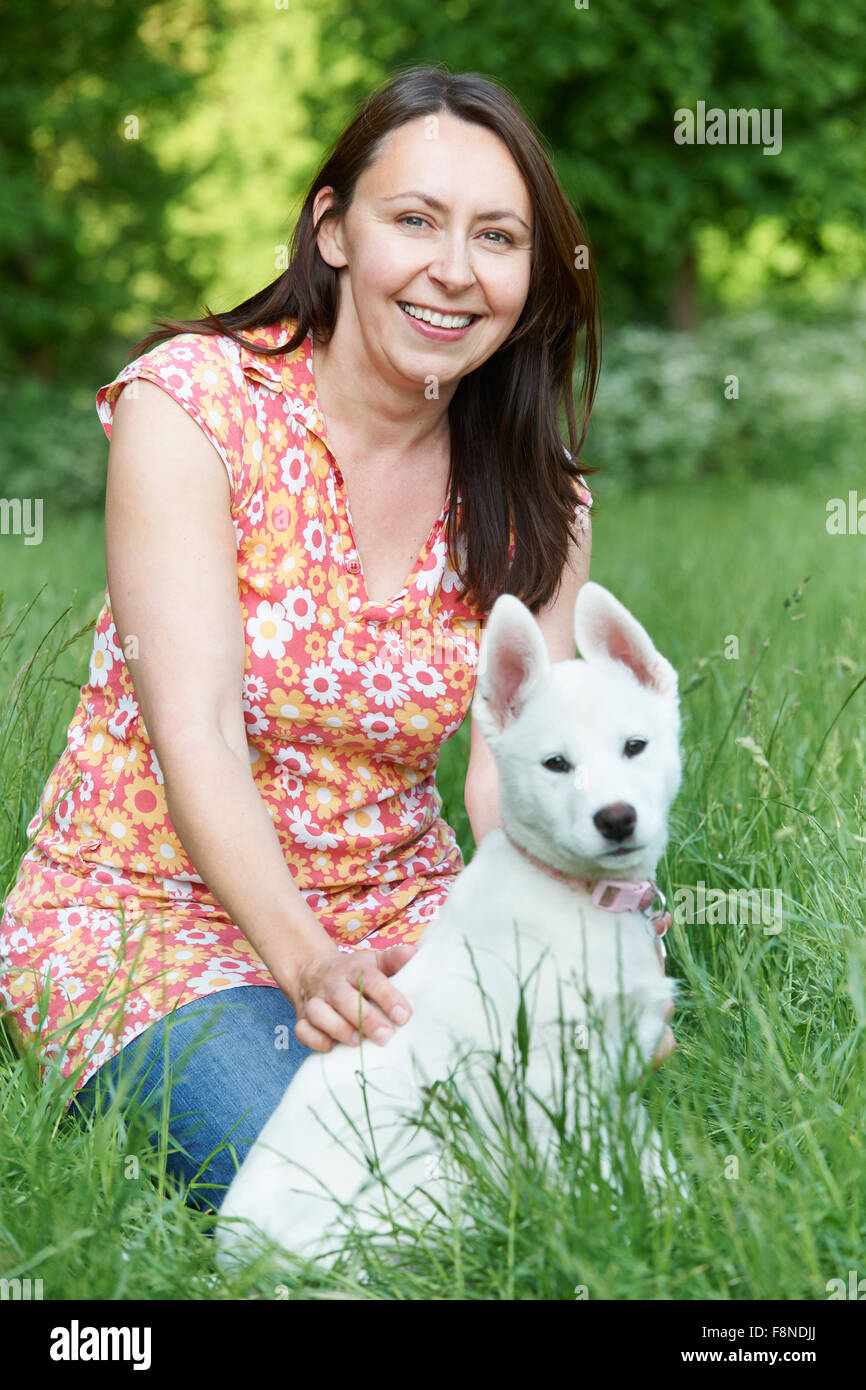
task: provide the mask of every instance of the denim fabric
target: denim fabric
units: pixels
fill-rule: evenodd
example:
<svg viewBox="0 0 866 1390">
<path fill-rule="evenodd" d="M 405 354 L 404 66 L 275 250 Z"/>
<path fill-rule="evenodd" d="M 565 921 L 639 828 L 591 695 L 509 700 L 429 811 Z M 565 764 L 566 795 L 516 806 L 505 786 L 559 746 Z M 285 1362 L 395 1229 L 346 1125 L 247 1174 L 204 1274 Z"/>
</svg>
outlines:
<svg viewBox="0 0 866 1390">
<path fill-rule="evenodd" d="M 295 1012 L 279 988 L 258 985 L 233 987 L 187 1003 L 146 1030 L 100 1068 L 76 1093 L 76 1103 L 84 1114 L 107 1106 L 119 1086 L 125 1106 L 140 1105 L 146 1114 L 150 1143 L 155 1146 L 164 1103 L 169 1106 L 168 1133 L 179 1148 L 169 1147 L 166 1169 L 191 1187 L 185 1198 L 193 1206 L 218 1208 L 238 1167 L 281 1098 L 287 1086 L 312 1050 L 294 1038 Z"/>
</svg>

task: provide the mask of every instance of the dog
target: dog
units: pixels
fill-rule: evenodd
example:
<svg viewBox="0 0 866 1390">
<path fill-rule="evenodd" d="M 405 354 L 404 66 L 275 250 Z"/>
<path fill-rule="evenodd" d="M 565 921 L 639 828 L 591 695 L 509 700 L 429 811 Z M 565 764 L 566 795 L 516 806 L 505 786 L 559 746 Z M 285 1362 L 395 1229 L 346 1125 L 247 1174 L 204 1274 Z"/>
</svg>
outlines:
<svg viewBox="0 0 866 1390">
<path fill-rule="evenodd" d="M 408 1120 L 460 1065 L 482 1099 L 492 1097 L 492 1082 L 477 1061 L 512 1032 L 524 993 L 521 975 L 531 977 L 533 1006 L 525 1078 L 531 1133 L 540 1153 L 554 1145 L 548 1102 L 563 1085 L 561 1027 L 583 1028 L 588 1065 L 610 1090 L 627 1054 L 632 1082 L 652 1058 L 664 1030 L 675 984 L 664 974 L 663 947 L 653 925 L 665 906 L 652 878 L 668 836 L 668 814 L 681 780 L 678 675 L 627 608 L 598 583 L 585 582 L 574 610 L 574 636 L 581 658 L 551 663 L 540 629 L 528 608 L 512 594 L 497 598 L 482 634 L 472 711 L 498 765 L 502 825 L 488 833 L 397 979 L 413 1014 L 382 1048 L 364 1037 L 358 1047 L 341 1046 L 307 1057 L 231 1183 L 220 1211 L 217 1230 L 218 1261 L 226 1268 L 251 1258 L 251 1226 L 283 1250 L 329 1267 L 340 1255 L 339 1223 L 346 1212 L 357 1229 L 373 1234 L 386 1222 L 374 1200 L 383 1186 L 416 1217 L 435 1220 L 454 1190 L 440 1139 Z M 644 1184 L 683 1184 L 675 1167 L 663 1165 L 659 1140 L 636 1102 L 632 1119 L 644 1142 L 639 1165 Z"/>
</svg>

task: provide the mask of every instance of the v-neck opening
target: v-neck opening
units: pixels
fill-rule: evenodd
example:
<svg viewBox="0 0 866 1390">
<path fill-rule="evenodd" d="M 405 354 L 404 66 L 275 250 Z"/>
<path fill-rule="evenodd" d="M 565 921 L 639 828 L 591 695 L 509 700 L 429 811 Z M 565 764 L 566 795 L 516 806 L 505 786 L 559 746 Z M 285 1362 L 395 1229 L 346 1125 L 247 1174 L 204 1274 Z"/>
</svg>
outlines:
<svg viewBox="0 0 866 1390">
<path fill-rule="evenodd" d="M 443 504 L 401 590 L 386 601 L 373 601 L 367 589 L 360 553 L 357 546 L 345 480 L 329 440 L 314 375 L 312 335 L 308 335 L 310 343 L 310 357 L 313 400 L 319 436 L 327 452 L 329 470 L 327 479 L 322 480 L 326 493 L 325 502 L 331 502 L 327 492 L 327 482 L 331 480 L 338 513 L 336 520 L 344 565 L 347 554 L 356 556 L 359 568 L 354 574 L 359 588 L 357 607 L 351 608 L 351 596 L 346 602 L 352 621 L 362 617 L 367 619 L 384 620 L 405 614 L 409 595 L 417 577 L 424 567 L 445 523 L 449 510 L 452 488 L 449 482 Z M 343 531 L 349 543 L 346 547 L 343 543 Z"/>
<path fill-rule="evenodd" d="M 331 460 L 331 474 L 335 482 L 335 489 L 340 495 L 346 531 L 351 541 L 350 551 L 357 559 L 360 567 L 356 576 L 365 596 L 356 610 L 356 614 L 369 609 L 390 610 L 408 596 L 418 574 L 424 567 L 447 515 L 451 490 L 449 485 L 443 505 L 428 534 L 402 589 L 389 599 L 382 601 L 373 600 L 368 592 L 360 554 L 355 537 L 345 480 L 327 441 L 325 441 Z"/>
</svg>

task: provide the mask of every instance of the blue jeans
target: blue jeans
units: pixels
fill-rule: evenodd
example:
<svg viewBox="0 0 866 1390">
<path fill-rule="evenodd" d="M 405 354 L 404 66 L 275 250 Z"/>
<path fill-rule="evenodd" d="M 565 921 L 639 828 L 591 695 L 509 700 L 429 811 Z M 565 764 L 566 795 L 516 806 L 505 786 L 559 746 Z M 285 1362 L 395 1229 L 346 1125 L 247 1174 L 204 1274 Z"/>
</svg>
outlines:
<svg viewBox="0 0 866 1390">
<path fill-rule="evenodd" d="M 153 1025 L 100 1068 L 77 1092 L 75 1100 L 83 1114 L 106 1108 L 122 1080 L 123 1104 L 142 1108 L 154 1146 L 165 1105 L 168 1111 L 167 1131 L 174 1143 L 167 1154 L 166 1169 L 187 1186 L 186 1201 L 192 1206 L 219 1208 L 236 1170 L 280 1100 L 289 1082 L 312 1050 L 294 1038 L 295 1012 L 278 987 L 251 985 L 230 988 L 188 1003 Z"/>
</svg>

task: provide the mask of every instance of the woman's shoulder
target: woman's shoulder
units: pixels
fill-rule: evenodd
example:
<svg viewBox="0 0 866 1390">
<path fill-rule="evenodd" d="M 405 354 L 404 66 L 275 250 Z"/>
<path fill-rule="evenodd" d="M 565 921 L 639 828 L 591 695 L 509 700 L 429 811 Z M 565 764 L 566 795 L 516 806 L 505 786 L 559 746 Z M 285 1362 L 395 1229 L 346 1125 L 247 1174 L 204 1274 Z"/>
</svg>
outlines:
<svg viewBox="0 0 866 1390">
<path fill-rule="evenodd" d="M 124 389 L 135 391 L 138 379 L 155 384 L 176 401 L 201 428 L 223 461 L 231 484 L 234 499 L 242 482 L 241 474 L 246 418 L 249 408 L 245 405 L 243 388 L 244 380 L 236 345 L 222 335 L 187 331 L 162 341 L 130 362 L 109 382 L 98 388 L 95 401 L 98 416 L 107 438 L 111 441 L 113 418 L 117 402 Z"/>
<path fill-rule="evenodd" d="M 125 365 L 111 381 L 99 387 L 97 393 L 97 407 L 104 424 L 111 419 L 101 407 L 111 408 L 125 385 L 135 378 L 149 379 L 166 388 L 171 393 L 191 398 L 194 394 L 211 393 L 242 383 L 236 346 L 227 335 L 201 332 L 183 332 L 156 344 Z"/>
</svg>

